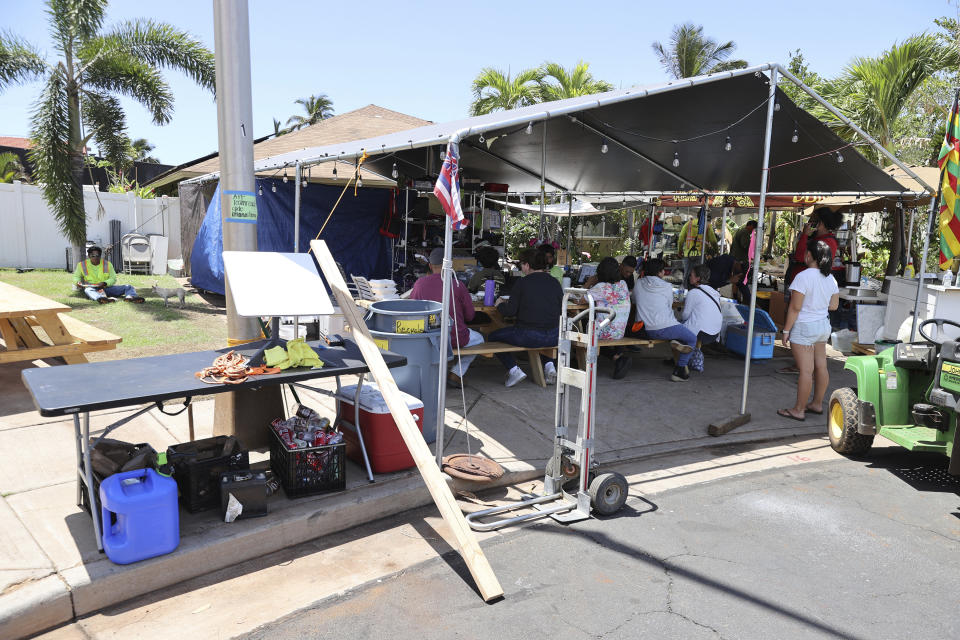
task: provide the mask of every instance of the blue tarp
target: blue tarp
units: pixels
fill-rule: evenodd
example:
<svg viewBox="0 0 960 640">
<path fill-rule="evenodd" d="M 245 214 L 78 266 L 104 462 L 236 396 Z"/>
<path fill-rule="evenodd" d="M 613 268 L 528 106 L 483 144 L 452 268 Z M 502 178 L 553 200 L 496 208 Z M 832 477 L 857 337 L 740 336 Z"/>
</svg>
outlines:
<svg viewBox="0 0 960 640">
<path fill-rule="evenodd" d="M 389 278 L 391 274 L 391 240 L 378 232 L 393 193 L 390 189 L 360 188 L 354 198 L 352 186 L 344 196 L 321 236 L 327 243 L 336 260 L 342 265 L 346 273 L 371 278 Z M 293 252 L 294 240 L 294 183 L 275 180 L 257 180 L 257 187 L 263 190 L 257 197 L 258 214 L 257 233 L 259 251 Z M 191 283 L 198 288 L 224 295 L 220 190 L 218 186 L 196 238 L 191 258 Z M 310 240 L 316 236 L 342 191 L 343 187 L 312 184 L 301 191 L 300 252 L 308 251 Z"/>
</svg>

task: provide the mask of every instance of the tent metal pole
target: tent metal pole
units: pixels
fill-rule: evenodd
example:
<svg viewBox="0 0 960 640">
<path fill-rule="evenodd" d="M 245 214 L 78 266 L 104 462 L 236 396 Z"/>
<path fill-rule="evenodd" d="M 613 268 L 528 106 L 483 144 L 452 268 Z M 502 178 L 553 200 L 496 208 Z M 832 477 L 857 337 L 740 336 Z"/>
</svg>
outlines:
<svg viewBox="0 0 960 640">
<path fill-rule="evenodd" d="M 916 340 L 916 336 L 919 318 L 920 302 L 923 296 L 924 282 L 924 278 L 927 266 L 927 256 L 929 251 L 930 239 L 941 194 L 939 189 L 935 197 L 931 201 L 927 220 L 924 230 L 923 250 L 921 256 L 920 270 L 918 272 L 918 280 L 910 338 L 911 343 Z"/>
<path fill-rule="evenodd" d="M 403 267 L 407 267 L 408 263 L 407 261 L 408 257 L 409 243 L 409 216 L 410 212 L 409 203 L 410 188 L 405 188 L 405 201 L 404 224 L 403 247 Z"/>
<path fill-rule="evenodd" d="M 707 244 L 707 235 L 709 223 L 709 211 L 708 198 L 706 194 L 704 194 L 704 227 L 701 239 L 701 247 L 699 264 L 704 264 Z"/>
<path fill-rule="evenodd" d="M 776 65 L 770 72 L 770 85 L 765 128 L 763 159 L 761 178 L 761 191 L 758 215 L 758 227 L 755 232 L 756 237 L 751 288 L 751 297 L 748 317 L 747 319 L 748 329 L 740 413 L 746 415 L 747 402 L 756 310 L 757 290 L 759 279 L 759 263 L 763 247 L 763 231 L 765 216 L 766 195 L 769 173 L 769 163 L 773 120 L 777 83 L 777 69 Z"/>
<path fill-rule="evenodd" d="M 721 222 L 721 228 L 720 247 L 719 252 L 721 255 L 725 253 L 727 249 L 726 245 L 727 213 L 727 207 L 722 207 Z"/>
<path fill-rule="evenodd" d="M 654 222 L 656 210 L 656 206 L 651 204 L 651 208 L 649 214 L 649 232 L 647 246 L 647 256 L 651 257 L 654 245 Z"/>
<path fill-rule="evenodd" d="M 771 77 L 778 72 L 793 83 L 861 136 L 883 155 L 904 171 L 932 194 L 936 191 L 932 186 L 928 184 L 922 179 L 910 168 L 847 117 L 834 106 L 823 98 L 790 72 L 778 64 L 773 64 L 771 68 Z"/>
<path fill-rule="evenodd" d="M 538 228 L 538 240 L 544 240 L 545 214 L 544 215 L 545 202 L 545 183 L 546 153 L 547 121 L 544 119 L 541 146 L 540 192 L 539 198 L 540 208 L 540 216 Z"/>
<path fill-rule="evenodd" d="M 299 253 L 299 235 L 300 219 L 301 197 L 302 164 L 298 162 L 295 166 L 295 185 L 294 218 L 294 236 L 293 249 L 294 253 Z"/>
<path fill-rule="evenodd" d="M 442 267 L 442 280 L 443 292 L 442 296 L 441 329 L 439 344 L 440 360 L 438 386 L 436 436 L 436 457 L 438 468 L 442 466 L 445 419 L 445 396 L 447 384 L 447 352 L 449 347 L 450 329 L 450 315 L 449 310 L 452 303 L 451 294 L 451 288 L 453 280 L 452 253 L 452 227 L 451 220 L 444 215 L 444 257 Z"/>
<path fill-rule="evenodd" d="M 566 238 L 566 265 L 569 269 L 572 263 L 571 229 L 572 225 L 572 202 L 573 198 L 568 194 L 568 219 Z"/>
</svg>

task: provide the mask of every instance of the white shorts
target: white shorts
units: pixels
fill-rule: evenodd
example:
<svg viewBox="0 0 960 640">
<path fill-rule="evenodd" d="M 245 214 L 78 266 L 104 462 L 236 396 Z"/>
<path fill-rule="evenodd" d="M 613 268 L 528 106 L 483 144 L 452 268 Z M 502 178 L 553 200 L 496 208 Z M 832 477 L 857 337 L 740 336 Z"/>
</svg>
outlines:
<svg viewBox="0 0 960 640">
<path fill-rule="evenodd" d="M 826 342 L 830 339 L 831 329 L 830 321 L 827 317 L 822 319 L 809 322 L 796 322 L 790 332 L 789 339 L 791 343 L 799 345 L 810 346 L 822 342 Z"/>
</svg>

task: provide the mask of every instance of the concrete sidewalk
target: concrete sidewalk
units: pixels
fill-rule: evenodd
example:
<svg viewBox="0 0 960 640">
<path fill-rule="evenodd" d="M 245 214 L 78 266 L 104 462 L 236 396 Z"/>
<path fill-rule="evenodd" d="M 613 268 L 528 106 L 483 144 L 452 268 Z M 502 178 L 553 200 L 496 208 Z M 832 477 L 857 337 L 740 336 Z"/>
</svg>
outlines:
<svg viewBox="0 0 960 640">
<path fill-rule="evenodd" d="M 23 637 L 118 603 L 274 552 L 432 502 L 416 470 L 380 475 L 370 484 L 360 466 L 348 466 L 346 492 L 289 500 L 281 493 L 271 499 L 269 517 L 223 524 L 215 511 L 193 514 L 181 511 L 181 544 L 173 554 L 125 566 L 115 565 L 96 550 L 90 518 L 75 505 L 76 487 L 72 420 L 40 418 L 20 382 L 21 365 L 0 365 L 0 382 L 4 390 L 0 421 L 0 638 Z M 793 405 L 796 377 L 775 373 L 790 360 L 782 358 L 756 362 L 751 373 L 749 410 L 754 420 L 719 439 L 705 435 L 708 422 L 738 412 L 744 362 L 737 358 L 708 356 L 706 374 L 693 374 L 690 383 L 673 383 L 661 361 L 668 352 L 662 347 L 635 354 L 633 368 L 625 380 L 611 380 L 611 362 L 601 360 L 596 415 L 599 460 L 612 464 L 679 450 L 700 448 L 710 456 L 710 447 L 732 442 L 768 440 L 825 432 L 825 419 L 812 415 L 803 423 L 777 417 L 776 408 Z M 445 452 L 476 452 L 499 462 L 507 472 L 498 484 L 508 485 L 541 476 L 552 446 L 554 388 L 542 389 L 527 381 L 509 390 L 502 386 L 504 372 L 496 360 L 477 359 L 468 374 L 465 390 L 449 390 Z M 170 417 L 151 410 L 110 435 L 129 442 L 148 442 L 158 450 L 188 439 L 185 415 Z M 213 401 L 202 401 L 194 404 L 198 438 L 211 435 Z M 831 388 L 852 384 L 853 376 L 831 361 Z M 91 415 L 92 428 L 100 429 L 133 410 Z M 333 400 L 318 394 L 305 402 L 332 416 Z M 474 491 L 492 486 L 450 482 L 457 489 Z M 463 419 L 464 401 L 469 419 Z"/>
</svg>

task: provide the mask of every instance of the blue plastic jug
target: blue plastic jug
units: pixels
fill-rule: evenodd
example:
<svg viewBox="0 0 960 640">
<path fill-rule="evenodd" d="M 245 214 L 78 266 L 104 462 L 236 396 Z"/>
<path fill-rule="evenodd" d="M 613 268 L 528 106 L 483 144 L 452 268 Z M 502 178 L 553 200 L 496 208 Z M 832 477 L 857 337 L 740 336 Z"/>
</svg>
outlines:
<svg viewBox="0 0 960 640">
<path fill-rule="evenodd" d="M 179 514 L 176 483 L 172 478 L 158 474 L 153 468 L 147 468 L 118 473 L 104 479 L 100 487 L 102 535 L 103 548 L 109 559 L 118 564 L 127 564 L 172 552 L 179 545 Z"/>
</svg>

